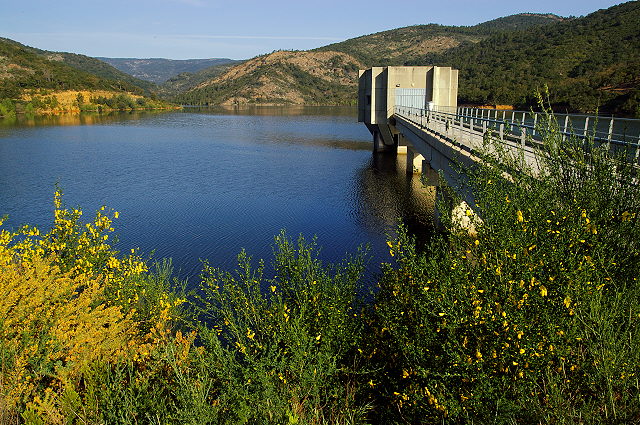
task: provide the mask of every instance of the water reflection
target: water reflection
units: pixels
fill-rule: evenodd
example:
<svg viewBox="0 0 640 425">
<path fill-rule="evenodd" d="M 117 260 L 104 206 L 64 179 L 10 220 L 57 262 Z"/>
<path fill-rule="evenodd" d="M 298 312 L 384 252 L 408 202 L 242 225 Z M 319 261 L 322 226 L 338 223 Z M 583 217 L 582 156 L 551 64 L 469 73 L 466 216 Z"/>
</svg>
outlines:
<svg viewBox="0 0 640 425">
<path fill-rule="evenodd" d="M 10 117 L 0 118 L 0 129 L 5 128 L 9 129 L 37 127 L 44 126 L 77 126 L 105 124 L 124 121 L 139 121 L 149 117 L 169 112 L 170 111 L 160 110 L 155 111 L 112 111 L 99 113 L 97 112 L 69 113 L 53 115 L 39 115 L 21 114 L 14 117 Z"/>
<path fill-rule="evenodd" d="M 421 180 L 418 174 L 406 174 L 406 155 L 392 155 L 381 153 L 374 153 L 367 167 L 361 170 L 358 187 L 360 200 L 359 205 L 359 221 L 364 225 L 370 228 L 379 228 L 381 222 L 388 232 L 393 232 L 397 226 L 399 219 L 406 225 L 410 233 L 415 235 L 420 242 L 426 241 L 434 232 L 433 218 L 435 208 L 436 190 L 435 186 L 425 186 Z"/>
</svg>

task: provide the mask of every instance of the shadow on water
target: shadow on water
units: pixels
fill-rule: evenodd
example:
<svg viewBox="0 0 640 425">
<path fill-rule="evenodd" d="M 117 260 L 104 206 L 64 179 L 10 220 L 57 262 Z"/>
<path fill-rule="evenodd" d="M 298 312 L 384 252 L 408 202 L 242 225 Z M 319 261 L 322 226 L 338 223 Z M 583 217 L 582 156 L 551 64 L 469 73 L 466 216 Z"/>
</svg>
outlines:
<svg viewBox="0 0 640 425">
<path fill-rule="evenodd" d="M 406 174 L 406 155 L 392 155 L 381 153 L 374 153 L 367 167 L 361 170 L 360 176 L 359 193 L 361 207 L 358 219 L 366 228 L 380 229 L 380 220 L 390 236 L 394 235 L 400 221 L 405 225 L 410 234 L 414 235 L 419 246 L 423 246 L 435 232 L 433 220 L 435 208 L 436 187 L 424 185 L 418 174 Z"/>
</svg>

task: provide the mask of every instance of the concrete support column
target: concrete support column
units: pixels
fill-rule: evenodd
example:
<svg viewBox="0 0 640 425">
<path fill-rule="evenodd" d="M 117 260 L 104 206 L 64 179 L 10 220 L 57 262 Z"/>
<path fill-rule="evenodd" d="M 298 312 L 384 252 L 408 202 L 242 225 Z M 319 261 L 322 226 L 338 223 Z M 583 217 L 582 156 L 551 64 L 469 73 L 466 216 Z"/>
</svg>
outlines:
<svg viewBox="0 0 640 425">
<path fill-rule="evenodd" d="M 422 181 L 425 186 L 429 186 L 436 187 L 440 185 L 440 181 L 438 172 L 430 166 L 428 161 L 424 160 L 422 170 Z"/>
<path fill-rule="evenodd" d="M 399 133 L 397 136 L 397 154 L 404 155 L 406 155 L 408 151 L 408 144 L 409 144 L 405 138 L 402 134 L 403 133 Z"/>
<path fill-rule="evenodd" d="M 440 231 L 449 230 L 456 232 L 463 232 L 467 234 L 471 237 L 476 237 L 478 228 L 484 224 L 482 220 L 465 201 L 455 201 L 448 196 L 450 195 L 439 187 L 436 190 L 436 212 L 434 216 L 434 224 Z M 447 224 L 452 227 L 446 230 L 445 226 L 443 213 L 449 213 Z M 442 212 L 441 208 L 445 209 Z"/>
<path fill-rule="evenodd" d="M 373 134 L 373 148 L 374 152 L 382 152 L 386 150 L 386 146 L 384 143 L 382 136 L 379 131 L 375 131 Z"/>
<path fill-rule="evenodd" d="M 373 151 L 376 153 L 381 152 L 396 152 L 396 145 L 392 144 L 390 145 L 384 142 L 384 138 L 380 131 L 377 130 L 373 132 L 373 143 L 374 147 Z"/>
<path fill-rule="evenodd" d="M 408 174 L 422 173 L 424 157 L 414 149 L 411 147 L 407 147 L 407 165 L 406 169 Z"/>
</svg>

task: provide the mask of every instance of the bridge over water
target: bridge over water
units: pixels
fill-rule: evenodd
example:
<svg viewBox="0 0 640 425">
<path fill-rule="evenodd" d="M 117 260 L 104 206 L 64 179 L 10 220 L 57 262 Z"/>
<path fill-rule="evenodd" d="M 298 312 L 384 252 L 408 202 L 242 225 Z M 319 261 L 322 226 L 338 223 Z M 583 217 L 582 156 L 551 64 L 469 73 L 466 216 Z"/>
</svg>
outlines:
<svg viewBox="0 0 640 425">
<path fill-rule="evenodd" d="M 407 154 L 407 169 L 426 174 L 428 183 L 436 185 L 437 179 L 436 171 L 440 172 L 451 186 L 459 183 L 465 177 L 460 175 L 456 163 L 469 166 L 478 161 L 485 137 L 490 134 L 507 149 L 522 153 L 523 157 L 532 168 L 536 169 L 535 153 L 542 143 L 541 126 L 549 124 L 544 114 L 530 112 L 481 108 L 457 107 L 458 71 L 450 67 L 427 67 L 376 67 L 360 72 L 358 101 L 359 109 L 359 121 L 365 123 L 373 136 L 374 151 Z M 600 116 L 569 114 L 554 114 L 557 130 L 562 137 L 592 138 L 595 144 L 605 144 L 612 150 L 622 150 L 640 165 L 640 120 Z M 473 205 L 472 193 L 460 193 L 469 205 Z"/>
</svg>

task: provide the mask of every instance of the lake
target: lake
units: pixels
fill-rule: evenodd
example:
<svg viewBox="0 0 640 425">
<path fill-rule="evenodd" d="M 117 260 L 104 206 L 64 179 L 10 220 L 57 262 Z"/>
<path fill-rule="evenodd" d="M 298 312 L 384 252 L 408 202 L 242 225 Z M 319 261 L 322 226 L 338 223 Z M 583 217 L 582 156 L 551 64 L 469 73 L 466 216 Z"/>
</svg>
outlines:
<svg viewBox="0 0 640 425">
<path fill-rule="evenodd" d="M 172 258 L 177 276 L 195 281 L 205 258 L 212 265 L 231 270 L 235 266 L 237 254 L 244 248 L 255 259 L 271 261 L 273 237 L 285 228 L 290 237 L 317 237 L 323 262 L 336 262 L 366 243 L 370 246 L 367 279 L 375 279 L 380 263 L 391 261 L 386 245 L 387 235 L 393 233 L 400 218 L 407 224 L 411 232 L 423 239 L 432 233 L 433 194 L 422 188 L 417 176 L 406 177 L 403 158 L 372 153 L 371 137 L 364 124 L 358 123 L 355 107 L 255 107 L 240 109 L 189 109 L 174 112 L 48 117 L 10 122 L 0 120 L 0 216 L 9 215 L 4 229 L 28 223 L 49 230 L 53 221 L 53 194 L 57 183 L 63 191 L 67 207 L 81 207 L 88 221 L 102 204 L 121 212 L 114 224 L 119 240 L 117 248 L 124 251 L 135 246 L 153 259 Z"/>
</svg>

